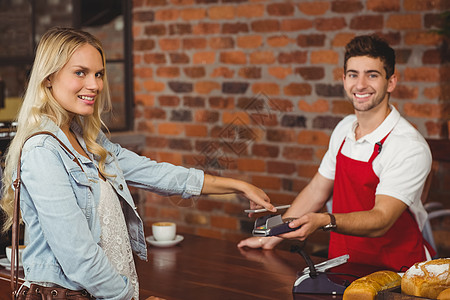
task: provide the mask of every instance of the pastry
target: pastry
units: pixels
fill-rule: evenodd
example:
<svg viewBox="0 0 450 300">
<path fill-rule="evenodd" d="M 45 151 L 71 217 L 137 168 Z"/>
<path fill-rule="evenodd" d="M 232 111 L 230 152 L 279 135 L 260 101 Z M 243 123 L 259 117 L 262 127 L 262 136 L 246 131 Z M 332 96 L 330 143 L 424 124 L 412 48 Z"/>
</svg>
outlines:
<svg viewBox="0 0 450 300">
<path fill-rule="evenodd" d="M 364 277 L 358 279 L 352 282 L 346 289 L 343 296 L 343 300 L 373 300 L 379 292 L 393 287 L 400 286 L 401 281 L 401 277 L 396 273 L 392 271 L 379 271 L 370 274 Z"/>
<path fill-rule="evenodd" d="M 410 295 L 434 299 L 437 299 L 438 295 L 444 290 L 450 288 L 450 259 L 446 258 L 442 258 L 433 260 L 417 263 L 408 269 L 403 276 L 401 284 L 402 293 Z"/>
</svg>

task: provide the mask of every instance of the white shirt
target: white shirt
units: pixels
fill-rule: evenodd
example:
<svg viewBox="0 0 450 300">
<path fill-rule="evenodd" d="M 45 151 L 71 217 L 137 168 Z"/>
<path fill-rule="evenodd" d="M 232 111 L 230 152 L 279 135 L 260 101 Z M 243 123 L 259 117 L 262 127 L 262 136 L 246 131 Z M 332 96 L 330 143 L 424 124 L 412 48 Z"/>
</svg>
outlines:
<svg viewBox="0 0 450 300">
<path fill-rule="evenodd" d="M 384 143 L 381 151 L 372 164 L 374 172 L 380 180 L 375 195 L 387 195 L 400 200 L 406 204 L 414 215 L 421 231 L 425 223 L 427 215 L 420 198 L 426 178 L 431 168 L 432 158 L 430 149 L 425 139 L 414 127 L 399 114 L 399 113 L 392 105 L 390 114 L 376 130 L 358 140 L 355 139 L 355 130 L 357 126 L 357 120 L 355 115 L 346 116 L 335 128 L 330 139 L 329 148 L 324 157 L 318 170 L 321 175 L 334 181 L 336 164 L 336 157 L 345 136 L 346 140 L 342 149 L 342 154 L 353 159 L 367 162 L 373 153 L 375 144 L 381 140 L 391 131 Z"/>
</svg>

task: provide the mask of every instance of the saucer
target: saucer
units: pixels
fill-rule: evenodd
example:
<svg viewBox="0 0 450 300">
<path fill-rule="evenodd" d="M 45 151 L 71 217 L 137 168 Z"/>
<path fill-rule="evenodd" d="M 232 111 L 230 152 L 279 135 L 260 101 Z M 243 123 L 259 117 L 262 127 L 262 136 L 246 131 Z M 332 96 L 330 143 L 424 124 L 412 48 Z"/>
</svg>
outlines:
<svg viewBox="0 0 450 300">
<path fill-rule="evenodd" d="M 180 235 L 176 235 L 175 239 L 174 240 L 166 241 L 156 241 L 153 236 L 148 236 L 146 239 L 147 242 L 152 245 L 158 247 L 170 247 L 175 245 L 181 242 L 184 238 L 184 237 Z"/>
<path fill-rule="evenodd" d="M 10 270 L 11 268 L 11 263 L 8 259 L 8 258 L 4 257 L 6 258 L 1 258 L 0 261 L 0 266 L 4 267 L 5 269 Z M 19 269 L 22 269 L 23 268 L 22 265 L 19 265 Z"/>
</svg>

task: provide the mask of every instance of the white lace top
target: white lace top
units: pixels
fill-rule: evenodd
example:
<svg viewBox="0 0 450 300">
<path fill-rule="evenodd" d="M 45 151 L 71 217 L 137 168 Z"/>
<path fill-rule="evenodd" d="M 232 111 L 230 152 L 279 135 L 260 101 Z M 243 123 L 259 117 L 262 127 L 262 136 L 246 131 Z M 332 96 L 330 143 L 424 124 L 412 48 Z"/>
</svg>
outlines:
<svg viewBox="0 0 450 300">
<path fill-rule="evenodd" d="M 129 238 L 124 216 L 120 201 L 115 191 L 109 183 L 100 179 L 101 184 L 101 194 L 98 209 L 102 230 L 101 229 L 100 246 L 106 254 L 109 260 L 119 273 L 129 278 L 131 283 L 134 288 L 134 299 L 139 299 L 139 285 Z"/>
</svg>

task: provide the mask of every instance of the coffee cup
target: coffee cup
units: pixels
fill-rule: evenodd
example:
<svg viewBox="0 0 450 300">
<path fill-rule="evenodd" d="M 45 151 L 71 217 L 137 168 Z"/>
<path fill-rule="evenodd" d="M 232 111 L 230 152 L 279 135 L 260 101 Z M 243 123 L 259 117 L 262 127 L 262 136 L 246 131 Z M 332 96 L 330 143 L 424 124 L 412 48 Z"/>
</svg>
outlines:
<svg viewBox="0 0 450 300">
<path fill-rule="evenodd" d="M 26 246 L 24 245 L 19 245 L 18 249 L 19 251 L 18 259 L 19 263 L 19 266 L 23 265 L 22 264 L 22 256 L 23 250 L 24 250 Z M 7 246 L 5 250 L 8 261 L 10 261 L 11 263 L 12 255 L 12 246 Z"/>
<path fill-rule="evenodd" d="M 172 222 L 157 222 L 152 224 L 152 230 L 153 236 L 156 241 L 171 241 L 175 239 L 176 235 L 176 224 Z"/>
</svg>

